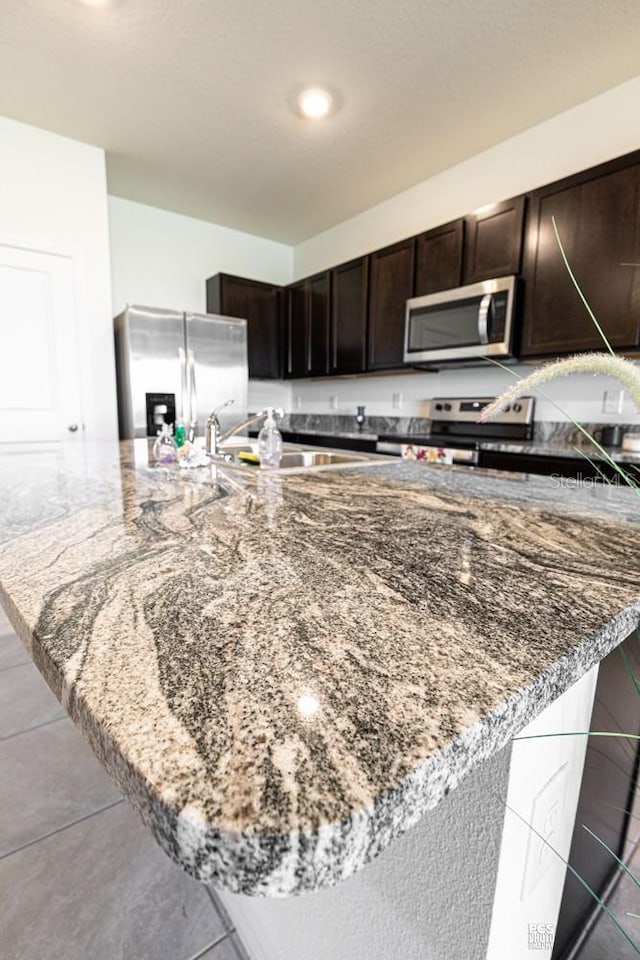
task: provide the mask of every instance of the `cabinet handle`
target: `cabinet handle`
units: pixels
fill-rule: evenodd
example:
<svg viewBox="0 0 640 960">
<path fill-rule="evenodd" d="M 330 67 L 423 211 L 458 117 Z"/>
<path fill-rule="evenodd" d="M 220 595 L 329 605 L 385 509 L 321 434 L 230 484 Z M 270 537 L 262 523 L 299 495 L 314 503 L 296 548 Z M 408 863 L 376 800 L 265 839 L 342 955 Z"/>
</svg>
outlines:
<svg viewBox="0 0 640 960">
<path fill-rule="evenodd" d="M 195 358 L 192 349 L 187 349 L 187 362 L 189 373 L 190 401 L 189 439 L 193 443 L 194 442 L 197 429 L 198 418 L 196 382 L 195 365 Z"/>
<path fill-rule="evenodd" d="M 180 406 L 179 417 L 186 425 L 188 421 L 187 412 L 188 387 L 187 380 L 186 357 L 185 349 L 179 346 L 178 353 L 181 371 L 181 387 Z"/>
<path fill-rule="evenodd" d="M 78 431 L 79 427 L 77 423 L 73 423 L 68 425 L 68 431 L 72 433 L 74 433 Z"/>
</svg>

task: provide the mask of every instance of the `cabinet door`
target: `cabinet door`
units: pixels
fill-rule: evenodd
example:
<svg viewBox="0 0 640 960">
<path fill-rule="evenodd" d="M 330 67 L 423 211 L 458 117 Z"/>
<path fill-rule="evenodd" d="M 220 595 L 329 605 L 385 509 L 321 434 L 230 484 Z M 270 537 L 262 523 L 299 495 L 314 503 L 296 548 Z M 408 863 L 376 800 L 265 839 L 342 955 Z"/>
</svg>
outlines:
<svg viewBox="0 0 640 960">
<path fill-rule="evenodd" d="M 245 318 L 247 322 L 248 356 L 249 378 L 276 379 L 281 377 L 283 347 L 281 329 L 281 314 L 282 292 L 280 287 L 273 285 L 225 274 L 219 274 L 207 280 L 207 311 L 224 315 Z"/>
<path fill-rule="evenodd" d="M 433 229 L 416 237 L 416 254 L 414 296 L 420 296 L 461 286 L 462 278 L 463 247 L 464 235 L 464 220 L 460 219 Z"/>
<path fill-rule="evenodd" d="M 522 357 L 546 356 L 603 348 L 603 344 L 570 279 L 555 238 L 551 219 L 553 215 L 571 268 L 604 332 L 615 348 L 633 347 L 639 345 L 640 300 L 640 166 L 634 165 L 587 181 L 578 177 L 538 191 L 532 198 L 530 235 L 525 266 L 525 308 L 520 353 Z"/>
<path fill-rule="evenodd" d="M 464 262 L 463 269 L 463 283 L 467 284 L 506 275 L 520 273 L 523 238 L 525 198 L 521 196 L 512 200 L 494 204 L 465 218 Z"/>
<path fill-rule="evenodd" d="M 412 296 L 415 258 L 415 238 L 410 239 L 370 254 L 370 285 L 368 351 L 368 369 L 394 369 L 403 366 L 405 313 L 406 300 Z"/>
<path fill-rule="evenodd" d="M 331 272 L 331 324 L 332 344 L 331 373 L 357 373 L 365 371 L 366 365 L 368 286 L 368 257 L 362 257 L 335 268 Z"/>
<path fill-rule="evenodd" d="M 309 279 L 306 283 L 307 293 L 308 345 L 308 364 L 307 368 L 310 375 L 321 375 L 329 372 L 330 354 L 329 350 L 330 340 L 330 275 L 328 271 Z"/>
<path fill-rule="evenodd" d="M 288 345 L 287 376 L 293 378 L 300 378 L 306 376 L 308 371 L 308 340 L 307 317 L 307 292 L 305 283 L 303 281 L 289 287 L 287 291 L 288 309 Z"/>
</svg>

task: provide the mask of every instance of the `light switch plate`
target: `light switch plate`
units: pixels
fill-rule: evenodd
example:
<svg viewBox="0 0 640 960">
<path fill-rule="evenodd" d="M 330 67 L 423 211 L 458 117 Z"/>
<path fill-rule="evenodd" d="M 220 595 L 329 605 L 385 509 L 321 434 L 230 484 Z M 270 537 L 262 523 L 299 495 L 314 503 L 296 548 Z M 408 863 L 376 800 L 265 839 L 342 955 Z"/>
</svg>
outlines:
<svg viewBox="0 0 640 960">
<path fill-rule="evenodd" d="M 557 841 L 562 821 L 567 782 L 568 763 L 564 763 L 540 790 L 533 800 L 529 822 L 530 826 L 525 863 L 521 897 L 524 902 L 528 899 L 557 859 Z"/>
<path fill-rule="evenodd" d="M 392 393 L 392 409 L 397 410 L 401 410 L 403 406 L 403 393 Z"/>
<path fill-rule="evenodd" d="M 330 410 L 334 411 L 338 411 L 338 395 L 332 394 L 329 399 Z"/>
</svg>

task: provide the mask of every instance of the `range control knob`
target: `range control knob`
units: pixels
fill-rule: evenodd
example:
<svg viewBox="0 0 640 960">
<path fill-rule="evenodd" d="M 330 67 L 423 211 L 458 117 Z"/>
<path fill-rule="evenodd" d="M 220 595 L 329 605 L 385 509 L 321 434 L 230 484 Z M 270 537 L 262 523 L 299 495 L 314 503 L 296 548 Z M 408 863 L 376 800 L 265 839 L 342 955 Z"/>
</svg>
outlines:
<svg viewBox="0 0 640 960">
<path fill-rule="evenodd" d="M 435 406 L 435 410 L 437 411 L 441 411 L 443 408 L 441 403 L 436 403 Z"/>
<path fill-rule="evenodd" d="M 450 403 L 445 403 L 444 406 L 444 410 L 447 411 L 451 411 L 452 407 Z"/>
<path fill-rule="evenodd" d="M 519 403 L 514 403 L 513 408 L 514 412 L 518 413 L 522 411 L 522 405 Z"/>
</svg>

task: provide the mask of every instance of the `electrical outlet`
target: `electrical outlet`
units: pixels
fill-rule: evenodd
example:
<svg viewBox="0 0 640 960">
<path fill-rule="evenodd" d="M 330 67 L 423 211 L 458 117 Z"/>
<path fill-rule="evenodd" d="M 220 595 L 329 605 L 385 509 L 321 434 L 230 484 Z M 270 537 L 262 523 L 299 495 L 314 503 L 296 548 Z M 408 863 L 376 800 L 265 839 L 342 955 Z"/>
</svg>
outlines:
<svg viewBox="0 0 640 960">
<path fill-rule="evenodd" d="M 338 411 L 338 396 L 334 394 L 329 397 L 329 404 L 330 410 L 334 411 Z"/>
<path fill-rule="evenodd" d="M 397 410 L 401 410 L 403 406 L 403 393 L 392 393 L 392 409 Z"/>
<path fill-rule="evenodd" d="M 521 898 L 524 901 L 528 899 L 557 859 L 557 855 L 553 851 L 557 849 L 558 837 L 562 822 L 567 782 L 568 764 L 564 763 L 541 789 L 533 800 L 529 822 L 530 826 L 523 879 Z"/>
<path fill-rule="evenodd" d="M 295 397 L 294 404 L 294 408 L 297 410 L 301 410 L 302 406 L 302 395 L 298 394 Z"/>
<path fill-rule="evenodd" d="M 603 403 L 602 407 L 603 413 L 612 414 L 618 414 L 622 413 L 624 400 L 624 390 L 609 390 L 604 392 L 603 397 Z"/>
</svg>

